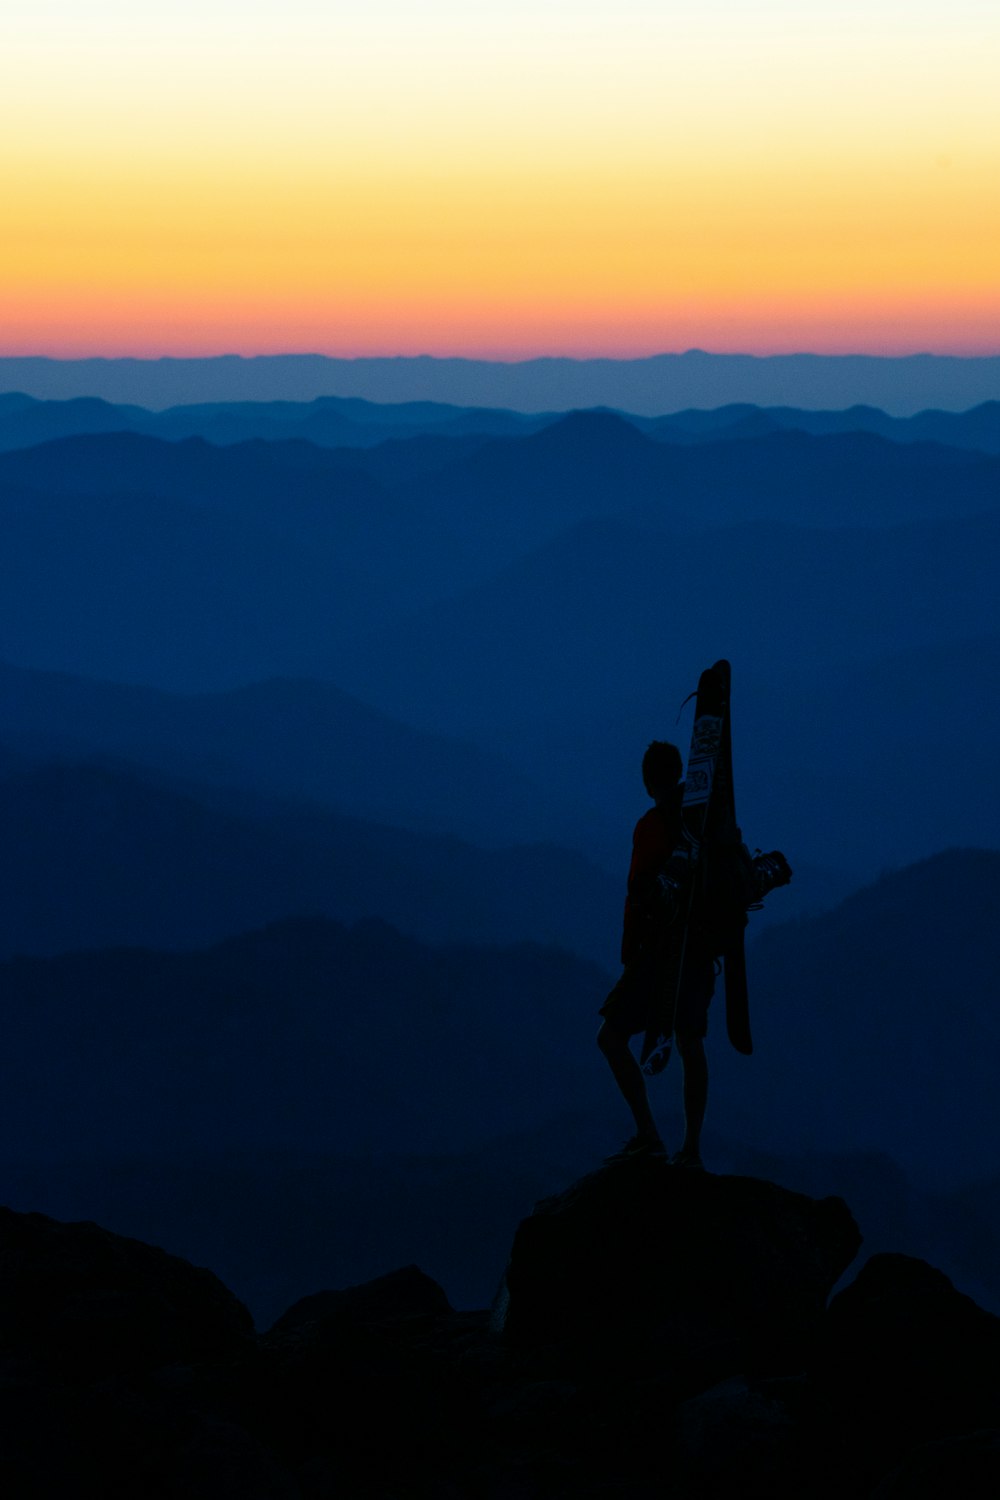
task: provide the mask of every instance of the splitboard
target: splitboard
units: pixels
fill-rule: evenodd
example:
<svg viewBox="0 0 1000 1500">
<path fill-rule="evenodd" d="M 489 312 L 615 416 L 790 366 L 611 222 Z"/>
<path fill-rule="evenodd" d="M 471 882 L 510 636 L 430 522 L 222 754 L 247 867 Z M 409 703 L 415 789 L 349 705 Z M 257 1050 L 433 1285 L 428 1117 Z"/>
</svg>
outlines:
<svg viewBox="0 0 1000 1500">
<path fill-rule="evenodd" d="M 721 660 L 700 675 L 681 811 L 682 837 L 672 852 L 659 879 L 660 918 L 665 926 L 664 972 L 660 1006 L 645 1036 L 639 1060 L 646 1075 L 654 1076 L 667 1066 L 672 1048 L 677 1004 L 682 984 L 689 939 L 695 921 L 701 918 L 704 903 L 705 835 L 711 826 L 716 777 L 729 701 L 730 663 Z"/>
<path fill-rule="evenodd" d="M 664 930 L 664 978 L 661 1007 L 645 1036 L 640 1060 L 646 1075 L 656 1075 L 668 1063 L 689 945 L 693 932 L 702 955 L 706 945 L 722 965 L 728 1037 L 737 1052 L 752 1054 L 744 941 L 747 912 L 758 905 L 772 888 L 788 883 L 793 875 L 784 855 L 776 851 L 751 857 L 736 821 L 730 711 L 731 667 L 722 659 L 700 675 L 682 807 L 682 833 L 658 880 L 658 915 Z"/>
<path fill-rule="evenodd" d="M 706 857 L 711 863 L 707 881 L 714 909 L 711 915 L 716 933 L 716 947 L 722 964 L 728 1037 L 736 1051 L 751 1056 L 753 1048 L 750 1026 L 744 937 L 747 920 L 742 878 L 744 846 L 736 818 L 732 755 L 731 719 L 728 684 L 719 757 L 713 825 L 707 840 Z"/>
<path fill-rule="evenodd" d="M 743 1055 L 752 1055 L 753 1047 L 750 1025 L 745 950 L 745 933 L 749 911 L 759 909 L 768 892 L 791 881 L 793 871 L 781 851 L 750 854 L 736 821 L 728 674 L 723 727 L 709 824 L 705 833 L 703 852 L 706 923 L 713 954 L 721 961 L 725 995 L 727 1033 L 732 1046 Z"/>
</svg>

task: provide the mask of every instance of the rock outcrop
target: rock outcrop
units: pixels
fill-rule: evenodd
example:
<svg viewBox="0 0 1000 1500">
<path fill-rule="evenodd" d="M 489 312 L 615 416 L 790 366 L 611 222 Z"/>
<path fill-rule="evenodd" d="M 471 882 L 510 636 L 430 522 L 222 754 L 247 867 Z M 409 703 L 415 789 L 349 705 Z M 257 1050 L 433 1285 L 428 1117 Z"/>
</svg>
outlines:
<svg viewBox="0 0 1000 1500">
<path fill-rule="evenodd" d="M 569 1500 L 583 1494 L 630 1500 L 669 1493 L 677 1499 L 906 1500 L 945 1493 L 993 1495 L 1000 1479 L 1000 1322 L 962 1296 L 933 1268 L 900 1256 L 876 1256 L 827 1309 L 828 1292 L 857 1249 L 858 1231 L 840 1200 L 814 1201 L 757 1180 L 692 1174 L 649 1161 L 615 1164 L 545 1202 L 519 1227 L 494 1315 L 453 1311 L 443 1290 L 412 1265 L 363 1286 L 303 1297 L 265 1334 L 253 1334 L 247 1312 L 209 1272 L 98 1228 L 0 1211 L 0 1473 L 9 1494 L 40 1497 L 98 1490 L 108 1500 L 325 1500 L 331 1496 L 504 1500 Z"/>
<path fill-rule="evenodd" d="M 92 1223 L 64 1224 L 40 1214 L 19 1214 L 0 1206 L 0 1349 L 39 1363 L 52 1372 L 89 1381 L 107 1374 L 132 1374 L 172 1364 L 189 1364 L 244 1354 L 254 1335 L 250 1313 L 213 1273 L 146 1244 L 111 1233 Z"/>
<path fill-rule="evenodd" d="M 857 1254 L 862 1238 L 847 1207 L 840 1198 L 817 1201 L 760 1180 L 672 1168 L 664 1158 L 649 1157 L 617 1162 L 580 1180 L 566 1192 L 542 1202 L 517 1230 L 493 1324 L 511 1344 L 537 1346 L 566 1340 L 612 1351 L 622 1346 L 683 1368 L 701 1359 L 721 1375 L 795 1368 L 807 1341 L 815 1334 L 832 1288 Z"/>
<path fill-rule="evenodd" d="M 869 1477 L 875 1478 L 901 1453 L 926 1450 L 927 1463 L 992 1467 L 995 1494 L 1000 1486 L 1000 1320 L 957 1291 L 944 1274 L 920 1260 L 899 1253 L 872 1256 L 851 1285 L 833 1299 L 811 1359 L 810 1376 L 845 1429 L 855 1434 Z M 970 1442 L 966 1435 L 992 1432 L 994 1441 Z M 894 1494 L 915 1493 L 900 1475 Z"/>
</svg>

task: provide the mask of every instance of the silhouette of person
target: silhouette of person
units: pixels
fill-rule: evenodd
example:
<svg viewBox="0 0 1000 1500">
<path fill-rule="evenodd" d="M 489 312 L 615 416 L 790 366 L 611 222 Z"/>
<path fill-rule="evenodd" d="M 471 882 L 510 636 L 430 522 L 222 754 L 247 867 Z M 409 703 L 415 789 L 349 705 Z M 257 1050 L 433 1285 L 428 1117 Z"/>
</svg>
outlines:
<svg viewBox="0 0 1000 1500">
<path fill-rule="evenodd" d="M 643 1154 L 666 1154 L 650 1108 L 645 1079 L 630 1046 L 630 1037 L 647 1032 L 667 982 L 665 954 L 666 934 L 651 901 L 653 884 L 681 835 L 682 759 L 676 745 L 656 740 L 649 745 L 642 760 L 643 783 L 654 804 L 635 825 L 624 914 L 621 956 L 624 971 L 600 1010 L 603 1021 L 596 1038 L 635 1121 L 636 1133 L 610 1161 Z M 683 1064 L 684 1142 L 671 1161 L 677 1165 L 701 1168 L 700 1140 L 708 1093 L 708 1071 L 704 1047 L 709 1007 L 715 984 L 714 964 L 706 942 L 695 927 L 689 932 L 674 1024 L 675 1041 Z"/>
</svg>

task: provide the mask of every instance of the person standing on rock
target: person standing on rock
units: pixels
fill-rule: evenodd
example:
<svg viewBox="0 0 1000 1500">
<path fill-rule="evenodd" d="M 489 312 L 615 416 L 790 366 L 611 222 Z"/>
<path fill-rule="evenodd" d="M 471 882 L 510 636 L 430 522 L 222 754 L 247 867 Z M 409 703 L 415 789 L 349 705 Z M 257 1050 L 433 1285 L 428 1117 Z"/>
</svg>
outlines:
<svg viewBox="0 0 1000 1500">
<path fill-rule="evenodd" d="M 676 745 L 656 740 L 649 745 L 642 760 L 643 783 L 654 804 L 635 825 L 625 905 L 621 954 L 623 972 L 600 1011 L 603 1021 L 596 1039 L 636 1123 L 636 1133 L 611 1160 L 666 1153 L 650 1108 L 644 1076 L 629 1044 L 632 1036 L 646 1033 L 665 984 L 666 933 L 656 915 L 652 896 L 655 880 L 681 836 L 682 758 Z M 685 1135 L 681 1148 L 671 1159 L 674 1165 L 701 1168 L 700 1139 L 707 1100 L 708 1074 L 704 1045 L 710 1001 L 714 992 L 715 974 L 712 956 L 693 931 L 689 935 L 674 1027 L 677 1048 L 682 1061 Z"/>
</svg>

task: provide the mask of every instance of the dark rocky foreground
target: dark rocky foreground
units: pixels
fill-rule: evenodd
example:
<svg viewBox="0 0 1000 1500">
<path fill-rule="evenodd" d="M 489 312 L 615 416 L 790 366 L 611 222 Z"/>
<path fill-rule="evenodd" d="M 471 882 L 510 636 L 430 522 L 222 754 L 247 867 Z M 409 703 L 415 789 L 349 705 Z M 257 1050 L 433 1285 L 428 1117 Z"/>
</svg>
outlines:
<svg viewBox="0 0 1000 1500">
<path fill-rule="evenodd" d="M 247 1500 L 359 1497 L 524 1500 L 540 1497 L 843 1497 L 992 1496 L 1000 1490 L 1000 1320 L 984 1312 L 926 1263 L 901 1256 L 879 1255 L 826 1307 L 831 1289 L 857 1253 L 861 1237 L 843 1201 L 809 1199 L 757 1179 L 690 1174 L 649 1159 L 606 1166 L 542 1205 L 519 1227 L 493 1312 L 454 1312 L 441 1288 L 412 1266 L 360 1287 L 307 1296 L 260 1336 L 245 1309 L 210 1272 L 101 1228 L 0 1211 L 0 1483 L 11 1496 L 231 1497 Z"/>
</svg>

